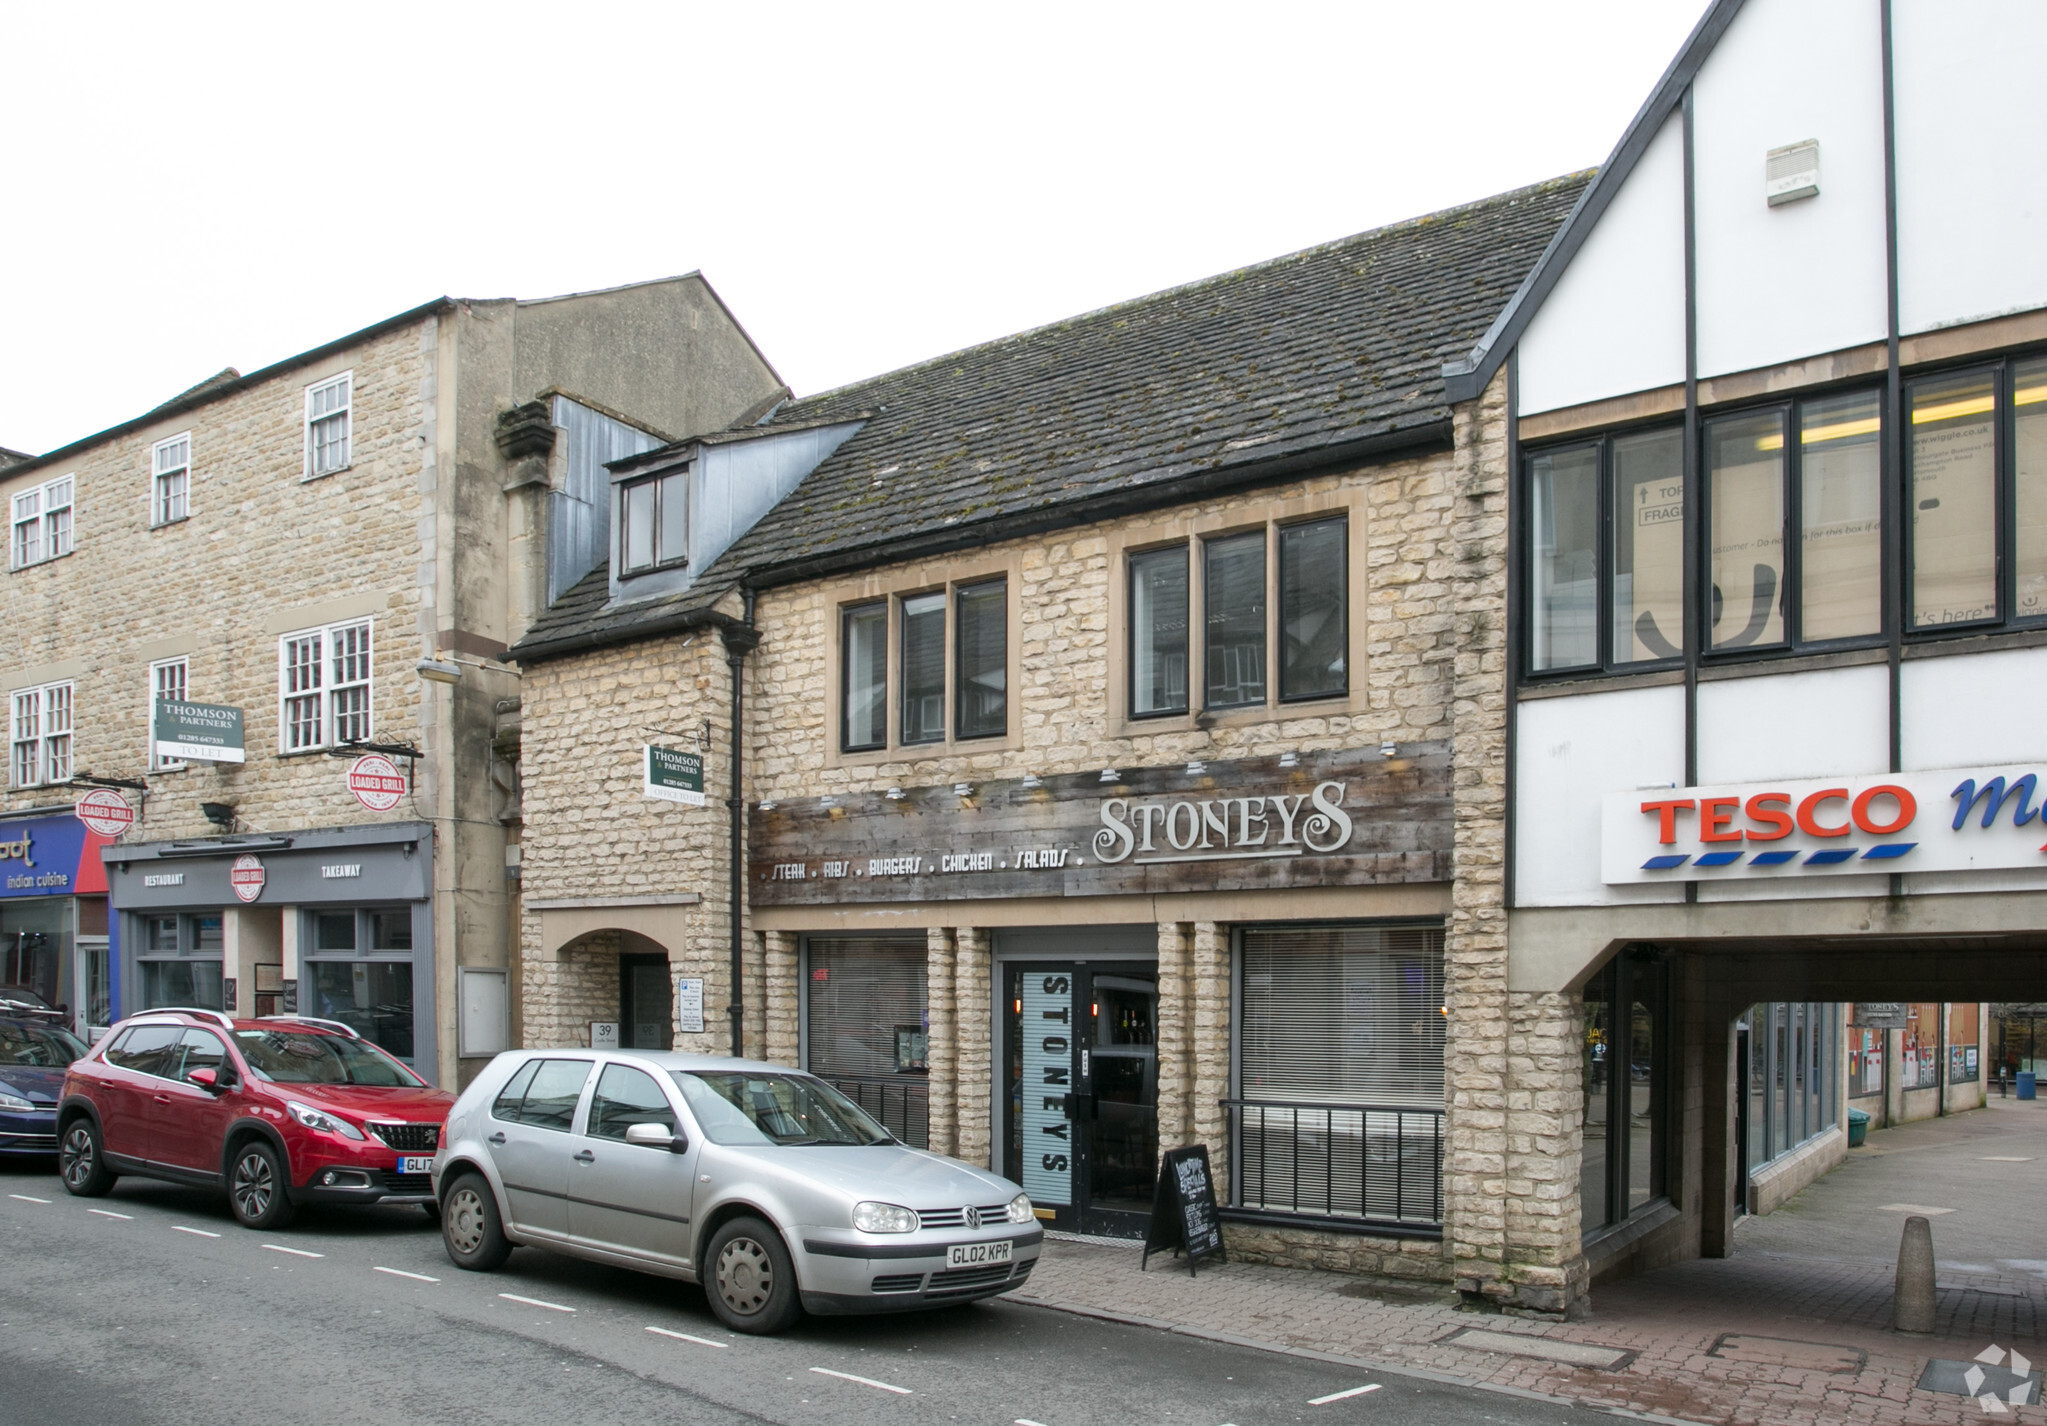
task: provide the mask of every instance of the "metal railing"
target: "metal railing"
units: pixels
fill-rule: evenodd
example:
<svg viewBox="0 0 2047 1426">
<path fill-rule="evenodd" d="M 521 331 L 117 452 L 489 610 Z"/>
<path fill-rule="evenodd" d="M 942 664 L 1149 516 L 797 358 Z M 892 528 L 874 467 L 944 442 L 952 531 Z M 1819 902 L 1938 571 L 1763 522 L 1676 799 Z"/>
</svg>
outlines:
<svg viewBox="0 0 2047 1426">
<path fill-rule="evenodd" d="M 821 1075 L 825 1080 L 843 1093 L 905 1143 L 921 1148 L 929 1146 L 928 1082 L 922 1078 L 864 1078 Z"/>
<path fill-rule="evenodd" d="M 1231 1098 L 1221 1102 L 1229 1117 L 1233 1171 L 1230 1183 L 1230 1207 L 1305 1216 L 1412 1227 L 1440 1227 L 1442 1220 L 1442 1169 L 1445 1113 L 1441 1108 Z"/>
</svg>

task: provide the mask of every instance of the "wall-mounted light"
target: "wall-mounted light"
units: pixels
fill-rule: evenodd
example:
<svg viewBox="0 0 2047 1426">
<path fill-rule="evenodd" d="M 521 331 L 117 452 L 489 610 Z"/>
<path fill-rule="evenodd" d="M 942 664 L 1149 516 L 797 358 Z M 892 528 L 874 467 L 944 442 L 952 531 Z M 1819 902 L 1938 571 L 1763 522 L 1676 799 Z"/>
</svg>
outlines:
<svg viewBox="0 0 2047 1426">
<path fill-rule="evenodd" d="M 891 786 L 884 794 L 886 799 L 890 801 L 903 801 L 906 795 L 900 786 Z"/>
<path fill-rule="evenodd" d="M 451 685 L 460 683 L 463 675 L 462 667 L 455 662 L 423 658 L 415 666 L 419 677 L 425 680 Z"/>
<path fill-rule="evenodd" d="M 1204 762 L 1198 759 L 1189 761 L 1185 768 L 1185 775 L 1191 777 L 1199 777 L 1206 774 L 1206 766 Z"/>
<path fill-rule="evenodd" d="M 215 802 L 201 802 L 200 807 L 202 814 L 209 823 L 220 828 L 224 831 L 232 832 L 235 822 L 235 807 L 231 804 Z"/>
<path fill-rule="evenodd" d="M 965 782 L 958 782 L 953 785 L 952 792 L 954 796 L 961 798 L 967 798 L 972 796 L 974 790 L 972 784 Z"/>
<path fill-rule="evenodd" d="M 761 801 L 758 805 L 758 810 L 763 813 L 775 811 L 777 803 L 771 799 Z"/>
<path fill-rule="evenodd" d="M 1299 766 L 1299 757 L 1297 751 L 1289 750 L 1280 755 L 1279 766 L 1283 768 L 1293 768 Z"/>
<path fill-rule="evenodd" d="M 1042 786 L 1042 779 L 1034 773 L 1026 773 L 1022 779 L 1020 784 L 1023 790 L 1036 790 Z"/>
<path fill-rule="evenodd" d="M 838 800 L 835 795 L 827 794 L 820 798 L 819 806 L 823 809 L 829 810 L 837 806 Z"/>
<path fill-rule="evenodd" d="M 1397 745 L 1394 739 L 1386 738 L 1380 745 L 1381 756 L 1385 758 L 1394 758 L 1397 753 Z"/>
<path fill-rule="evenodd" d="M 1121 778 L 1119 771 L 1112 767 L 1102 769 L 1099 779 L 1100 782 L 1106 784 L 1119 782 Z"/>
</svg>

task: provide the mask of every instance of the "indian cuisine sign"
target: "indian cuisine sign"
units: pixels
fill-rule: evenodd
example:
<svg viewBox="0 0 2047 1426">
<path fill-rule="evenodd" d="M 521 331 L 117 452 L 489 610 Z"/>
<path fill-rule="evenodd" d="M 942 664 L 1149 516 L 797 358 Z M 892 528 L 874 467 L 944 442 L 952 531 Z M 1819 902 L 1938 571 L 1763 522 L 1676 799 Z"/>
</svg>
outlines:
<svg viewBox="0 0 2047 1426">
<path fill-rule="evenodd" d="M 751 815 L 750 873 L 756 903 L 772 905 L 1280 888 L 1447 881 L 1451 872 L 1450 755 L 1447 743 L 1402 744 L 1390 757 L 1377 746 L 1224 762 L 1106 770 L 986 783 L 883 789 L 779 802 Z"/>
</svg>

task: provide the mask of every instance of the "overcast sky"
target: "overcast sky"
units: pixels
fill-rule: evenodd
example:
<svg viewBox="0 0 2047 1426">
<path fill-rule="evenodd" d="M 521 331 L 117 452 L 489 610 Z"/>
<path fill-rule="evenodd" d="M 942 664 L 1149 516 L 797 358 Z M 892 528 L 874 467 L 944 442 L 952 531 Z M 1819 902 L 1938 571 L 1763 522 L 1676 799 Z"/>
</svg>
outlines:
<svg viewBox="0 0 2047 1426">
<path fill-rule="evenodd" d="M 800 395 L 1261 259 L 1601 162 L 1702 11 L 1704 0 L 1467 0 L 1454 4 L 1048 4 L 623 5 L 8 6 L 0 20 L 7 70 L 0 92 L 0 445 L 40 453 L 129 418 L 228 365 L 247 372 L 440 295 L 541 297 L 701 269 Z"/>
</svg>

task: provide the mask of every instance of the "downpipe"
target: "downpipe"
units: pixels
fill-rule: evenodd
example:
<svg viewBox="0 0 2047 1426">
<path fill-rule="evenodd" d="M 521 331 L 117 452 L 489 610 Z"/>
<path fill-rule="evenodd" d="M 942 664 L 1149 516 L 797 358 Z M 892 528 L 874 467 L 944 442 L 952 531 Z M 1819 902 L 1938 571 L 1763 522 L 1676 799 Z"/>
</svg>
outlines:
<svg viewBox="0 0 2047 1426">
<path fill-rule="evenodd" d="M 755 591 L 750 588 L 744 590 L 743 623 L 721 625 L 730 679 L 730 781 L 727 802 L 729 817 L 730 1031 L 730 1052 L 735 1058 L 743 1057 L 743 922 L 745 805 L 743 772 L 744 722 L 744 669 L 747 654 L 757 647 L 760 637 L 755 621 Z"/>
</svg>

